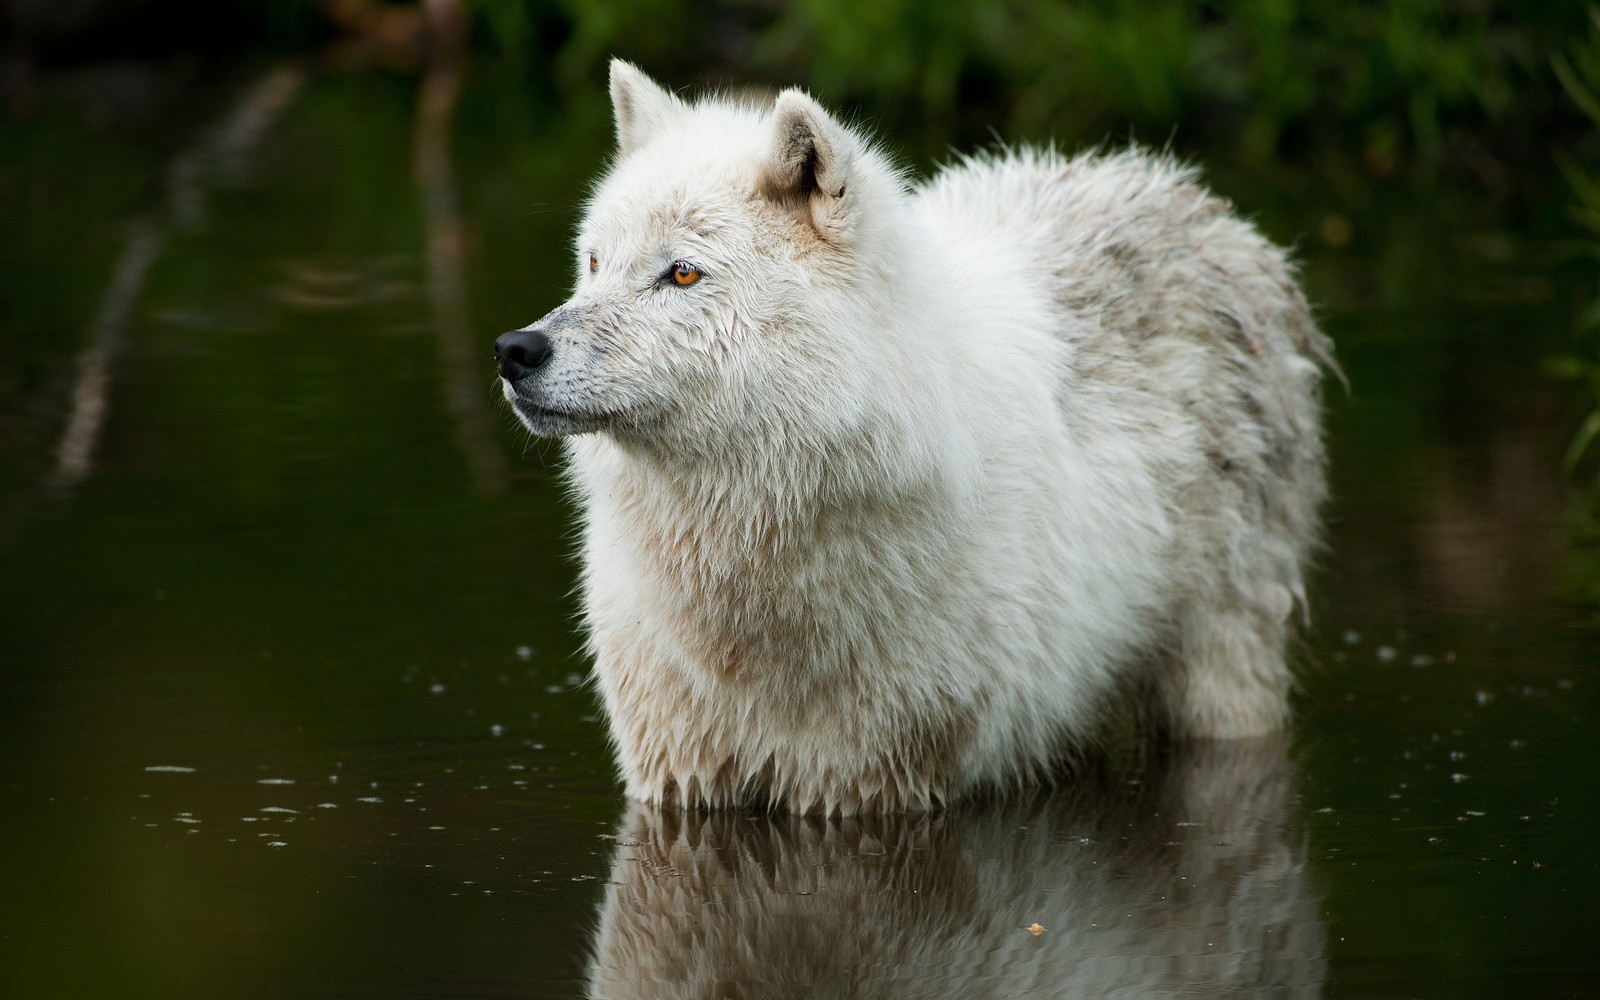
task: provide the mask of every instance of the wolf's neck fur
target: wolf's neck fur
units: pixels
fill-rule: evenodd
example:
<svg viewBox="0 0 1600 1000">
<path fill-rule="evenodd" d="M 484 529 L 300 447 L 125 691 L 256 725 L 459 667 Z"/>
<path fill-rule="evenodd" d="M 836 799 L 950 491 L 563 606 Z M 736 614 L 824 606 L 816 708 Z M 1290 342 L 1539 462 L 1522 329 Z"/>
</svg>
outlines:
<svg viewBox="0 0 1600 1000">
<path fill-rule="evenodd" d="M 940 460 L 940 438 L 949 449 L 962 447 L 957 433 L 930 434 L 929 429 L 949 422 L 932 399 L 922 414 L 875 409 L 858 414 L 834 437 L 781 426 L 757 428 L 714 446 L 690 450 L 666 449 L 609 441 L 591 441 L 575 446 L 574 475 L 593 515 L 617 518 L 640 551 L 657 550 L 652 570 L 666 573 L 670 582 L 690 589 L 723 576 L 740 591 L 777 588 L 794 597 L 811 588 L 824 588 L 836 600 L 851 581 L 869 591 L 874 562 L 899 564 L 918 556 L 902 549 L 924 546 L 929 538 L 949 539 L 970 507 L 975 484 L 955 480 L 953 470 L 969 466 Z M 751 596 L 724 592 L 732 600 Z"/>
</svg>

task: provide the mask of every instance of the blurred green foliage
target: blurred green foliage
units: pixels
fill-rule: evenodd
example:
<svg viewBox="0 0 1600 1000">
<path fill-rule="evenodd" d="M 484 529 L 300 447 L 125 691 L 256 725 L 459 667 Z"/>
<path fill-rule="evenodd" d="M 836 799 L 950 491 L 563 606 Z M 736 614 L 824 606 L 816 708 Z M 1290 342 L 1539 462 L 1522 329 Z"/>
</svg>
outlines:
<svg viewBox="0 0 1600 1000">
<path fill-rule="evenodd" d="M 1571 244 L 1572 255 L 1580 264 L 1583 282 L 1580 293 L 1586 300 L 1577 312 L 1574 328 L 1575 351 L 1554 364 L 1558 373 L 1581 381 L 1593 406 L 1572 440 L 1567 456 L 1568 469 L 1581 473 L 1585 487 L 1575 508 L 1579 536 L 1587 543 L 1581 547 L 1575 574 L 1578 586 L 1592 599 L 1600 600 L 1600 464 L 1593 457 L 1600 434 L 1600 168 L 1593 157 L 1563 149 L 1555 157 L 1573 193 L 1570 215 L 1578 232 Z M 1580 110 L 1592 125 L 1591 137 L 1600 135 L 1600 7 L 1589 7 L 1588 33 L 1573 38 L 1550 56 L 1552 69 L 1576 109 Z"/>
<path fill-rule="evenodd" d="M 1586 37 L 1575 39 L 1562 51 L 1551 55 L 1552 68 L 1574 104 L 1600 130 L 1600 51 L 1600 8 L 1590 8 L 1591 30 Z M 1600 171 L 1591 160 L 1560 150 L 1557 161 L 1570 186 L 1574 199 L 1569 213 L 1582 235 L 1574 244 L 1574 255 L 1592 267 L 1600 264 Z M 1593 302 L 1578 317 L 1575 331 L 1588 350 L 1588 357 L 1571 359 L 1564 369 L 1565 373 L 1587 377 L 1596 397 L 1600 399 L 1600 288 L 1592 288 Z M 1569 455 L 1569 464 L 1578 463 L 1600 435 L 1600 407 L 1588 417 Z"/>
<path fill-rule="evenodd" d="M 1584 26 L 1580 6 L 1536 0 L 1407 0 L 1343 3 L 1332 0 L 1247 0 L 1231 5 L 1103 0 L 952 0 L 937 4 L 892 0 L 804 0 L 784 6 L 755 0 L 720 0 L 687 10 L 661 0 L 478 2 L 484 34 L 490 44 L 517 52 L 539 43 L 555 55 L 555 79 L 564 90 L 590 88 L 605 55 L 619 54 L 680 83 L 771 81 L 806 85 L 839 106 L 868 108 L 897 134 L 915 125 L 945 143 L 996 130 L 1007 136 L 1080 138 L 1129 133 L 1160 141 L 1179 123 L 1204 146 L 1227 144 L 1234 154 L 1257 162 L 1314 148 L 1348 151 L 1374 173 L 1392 172 L 1401 161 L 1431 164 L 1455 146 L 1501 132 L 1529 135 L 1529 129 L 1570 127 L 1570 117 L 1547 60 Z"/>
</svg>

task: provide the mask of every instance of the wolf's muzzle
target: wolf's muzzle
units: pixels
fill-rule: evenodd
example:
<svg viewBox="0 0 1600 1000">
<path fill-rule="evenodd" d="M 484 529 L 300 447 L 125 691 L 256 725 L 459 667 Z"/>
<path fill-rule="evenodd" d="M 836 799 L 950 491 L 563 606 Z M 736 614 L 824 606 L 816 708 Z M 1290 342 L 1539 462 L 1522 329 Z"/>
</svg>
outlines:
<svg viewBox="0 0 1600 1000">
<path fill-rule="evenodd" d="M 547 363 L 553 352 L 550 338 L 543 332 L 537 329 L 521 329 L 502 334 L 496 341 L 494 350 L 499 376 L 512 383 L 534 374 Z"/>
</svg>

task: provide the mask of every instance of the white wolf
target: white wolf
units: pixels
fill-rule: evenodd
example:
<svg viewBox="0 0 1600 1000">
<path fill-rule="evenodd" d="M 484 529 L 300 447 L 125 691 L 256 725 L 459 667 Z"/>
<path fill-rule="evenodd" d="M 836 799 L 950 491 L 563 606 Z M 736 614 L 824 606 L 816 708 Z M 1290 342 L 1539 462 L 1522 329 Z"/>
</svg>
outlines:
<svg viewBox="0 0 1600 1000">
<path fill-rule="evenodd" d="M 1283 727 L 1290 679 L 1283 652 L 1325 495 L 1318 384 L 1331 358 L 1283 255 L 1170 159 L 1136 152 L 1072 157 L 1028 149 L 969 159 L 914 187 L 865 139 L 794 89 L 764 109 L 722 99 L 682 102 L 625 62 L 610 68 L 619 156 L 596 188 L 576 240 L 577 289 L 563 306 L 495 344 L 505 395 L 530 430 L 567 437 L 571 480 L 585 516 L 583 598 L 591 647 L 628 795 L 647 802 L 831 812 L 927 809 L 982 789 L 1047 776 L 1065 754 L 1094 741 L 1120 704 L 1178 738 L 1241 737 Z"/>
</svg>

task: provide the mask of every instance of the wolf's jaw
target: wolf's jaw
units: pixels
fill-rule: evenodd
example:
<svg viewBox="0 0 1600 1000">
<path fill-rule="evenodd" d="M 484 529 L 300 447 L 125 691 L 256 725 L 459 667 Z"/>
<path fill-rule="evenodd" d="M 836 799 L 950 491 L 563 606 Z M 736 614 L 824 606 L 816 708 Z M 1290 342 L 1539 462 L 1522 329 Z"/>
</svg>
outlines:
<svg viewBox="0 0 1600 1000">
<path fill-rule="evenodd" d="M 607 413 L 591 413 L 566 410 L 541 405 L 515 394 L 508 388 L 505 396 L 522 424 L 535 434 L 552 437 L 560 437 L 601 430 L 615 423 L 615 416 Z"/>
<path fill-rule="evenodd" d="M 501 378 L 502 396 L 509 403 L 519 419 L 531 432 L 544 436 L 559 437 L 605 429 L 616 421 L 616 415 L 608 412 L 583 412 L 549 406 L 535 401 L 520 393 L 511 381 Z"/>
</svg>

